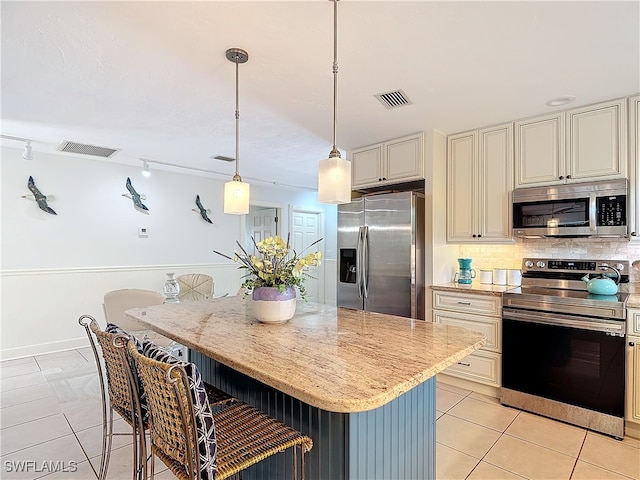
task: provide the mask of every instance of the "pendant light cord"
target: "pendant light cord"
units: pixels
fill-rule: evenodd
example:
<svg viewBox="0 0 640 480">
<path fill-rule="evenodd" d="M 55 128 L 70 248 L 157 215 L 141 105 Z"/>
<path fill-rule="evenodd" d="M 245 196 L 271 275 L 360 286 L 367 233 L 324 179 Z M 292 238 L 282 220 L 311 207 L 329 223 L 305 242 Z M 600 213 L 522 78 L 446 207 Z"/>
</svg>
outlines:
<svg viewBox="0 0 640 480">
<path fill-rule="evenodd" d="M 235 61 L 236 71 L 236 80 L 235 84 L 236 94 L 236 104 L 235 117 L 236 127 L 235 138 L 236 148 L 235 152 L 236 162 L 235 174 L 233 178 L 234 181 L 242 181 L 242 180 L 239 174 L 239 102 L 238 98 L 239 96 L 238 92 L 239 90 L 238 86 L 239 84 L 238 79 L 239 73 L 239 55 L 240 54 L 236 53 Z"/>
<path fill-rule="evenodd" d="M 332 72 L 333 70 L 334 84 L 333 107 L 333 148 L 329 155 L 329 158 L 341 158 L 340 152 L 337 148 L 337 139 L 336 141 L 337 133 L 337 77 L 338 71 L 337 48 L 337 0 L 333 0 L 334 6 L 334 54 Z"/>
</svg>

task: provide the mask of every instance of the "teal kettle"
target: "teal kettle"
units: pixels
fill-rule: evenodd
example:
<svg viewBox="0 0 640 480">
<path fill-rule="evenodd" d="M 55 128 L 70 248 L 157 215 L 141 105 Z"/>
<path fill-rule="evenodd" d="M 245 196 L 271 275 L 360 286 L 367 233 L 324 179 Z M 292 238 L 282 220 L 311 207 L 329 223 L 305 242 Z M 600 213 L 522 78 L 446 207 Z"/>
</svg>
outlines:
<svg viewBox="0 0 640 480">
<path fill-rule="evenodd" d="M 614 295 L 618 293 L 618 286 L 621 276 L 619 271 L 613 267 L 606 265 L 601 266 L 603 272 L 599 277 L 590 279 L 588 274 L 581 278 L 587 285 L 587 290 L 590 294 L 599 295 Z M 616 282 L 604 274 L 607 269 L 613 270 L 617 275 Z"/>
</svg>

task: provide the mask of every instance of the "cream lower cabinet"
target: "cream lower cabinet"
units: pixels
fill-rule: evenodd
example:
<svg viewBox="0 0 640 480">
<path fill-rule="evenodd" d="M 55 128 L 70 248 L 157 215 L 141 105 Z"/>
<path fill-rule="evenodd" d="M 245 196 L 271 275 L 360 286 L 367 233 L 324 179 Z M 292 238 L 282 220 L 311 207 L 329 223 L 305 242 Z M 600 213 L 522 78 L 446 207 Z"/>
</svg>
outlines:
<svg viewBox="0 0 640 480">
<path fill-rule="evenodd" d="M 626 365 L 626 412 L 625 417 L 626 421 L 640 424 L 640 309 L 628 309 L 627 314 L 627 328 Z"/>
<path fill-rule="evenodd" d="M 512 166 L 513 162 L 513 127 L 511 123 L 494 127 L 448 136 L 447 183 L 447 241 L 451 243 L 512 243 L 511 228 L 511 194 L 513 182 Z"/>
<path fill-rule="evenodd" d="M 502 302 L 500 296 L 460 293 L 441 290 L 433 290 L 433 322 L 449 325 L 462 327 L 482 332 L 487 338 L 487 343 L 479 350 L 461 360 L 456 364 L 447 368 L 443 373 L 457 377 L 496 387 L 500 387 L 501 379 L 501 314 Z"/>
</svg>

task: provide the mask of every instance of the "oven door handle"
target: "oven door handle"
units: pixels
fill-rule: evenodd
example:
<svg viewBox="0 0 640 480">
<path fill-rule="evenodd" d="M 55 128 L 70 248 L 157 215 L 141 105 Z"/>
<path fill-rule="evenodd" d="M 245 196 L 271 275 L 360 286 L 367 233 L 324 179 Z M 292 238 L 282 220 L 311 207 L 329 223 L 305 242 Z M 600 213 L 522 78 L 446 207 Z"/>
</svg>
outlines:
<svg viewBox="0 0 640 480">
<path fill-rule="evenodd" d="M 559 314 L 536 311 L 524 310 L 519 310 L 507 308 L 503 308 L 502 313 L 502 318 L 506 320 L 522 321 L 526 322 L 573 328 L 585 330 L 598 331 L 619 336 L 624 336 L 625 332 L 625 322 L 598 321 L 582 317 L 578 320 L 570 316 Z"/>
</svg>

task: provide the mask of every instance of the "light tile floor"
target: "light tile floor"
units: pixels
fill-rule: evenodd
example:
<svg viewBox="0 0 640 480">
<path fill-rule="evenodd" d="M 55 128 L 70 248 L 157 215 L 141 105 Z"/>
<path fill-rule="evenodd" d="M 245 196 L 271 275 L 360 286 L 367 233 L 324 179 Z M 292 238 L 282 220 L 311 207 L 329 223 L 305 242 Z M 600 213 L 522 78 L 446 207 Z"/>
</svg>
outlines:
<svg viewBox="0 0 640 480">
<path fill-rule="evenodd" d="M 579 428 L 499 405 L 496 399 L 439 382 L 437 392 L 437 479 L 574 479 L 579 480 L 640 479 L 640 441 L 629 438 L 619 441 Z M 93 479 L 99 462 L 102 429 L 99 384 L 90 347 L 70 351 L 0 362 L 0 461 L 0 479 Z M 108 479 L 131 479 L 131 437 L 119 436 L 115 438 Z M 158 461 L 156 479 L 176 478 Z M 116 423 L 116 430 L 125 433 L 130 427 L 119 419 Z"/>
<path fill-rule="evenodd" d="M 439 382 L 436 401 L 437 417 L 437 456 L 436 466 L 438 479 L 523 479 L 558 480 L 562 479 L 589 480 L 617 479 L 621 480 L 640 479 L 640 441 L 629 437 L 619 441 L 607 436 L 543 417 L 500 405 L 497 399 Z"/>
</svg>

